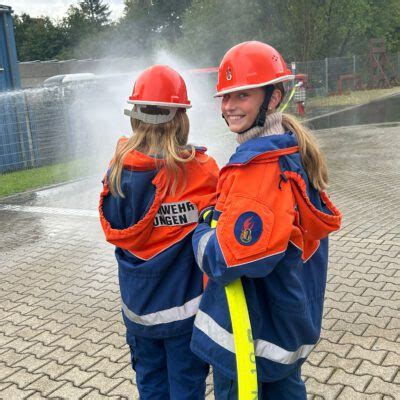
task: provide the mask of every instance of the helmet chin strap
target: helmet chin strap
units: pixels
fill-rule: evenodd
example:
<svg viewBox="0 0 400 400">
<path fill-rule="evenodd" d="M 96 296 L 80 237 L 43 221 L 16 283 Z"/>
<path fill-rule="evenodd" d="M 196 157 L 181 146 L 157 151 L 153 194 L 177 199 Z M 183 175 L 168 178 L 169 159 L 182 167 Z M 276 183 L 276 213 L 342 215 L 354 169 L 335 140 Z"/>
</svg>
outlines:
<svg viewBox="0 0 400 400">
<path fill-rule="evenodd" d="M 247 132 L 255 127 L 263 127 L 265 123 L 267 109 L 275 87 L 274 85 L 268 85 L 264 87 L 265 92 L 263 101 L 259 109 L 259 112 L 256 118 L 251 126 L 245 130 L 236 133 L 241 134 L 243 134 Z M 222 113 L 222 118 L 224 119 L 228 126 L 229 126 L 229 124 L 225 118 Z"/>
</svg>

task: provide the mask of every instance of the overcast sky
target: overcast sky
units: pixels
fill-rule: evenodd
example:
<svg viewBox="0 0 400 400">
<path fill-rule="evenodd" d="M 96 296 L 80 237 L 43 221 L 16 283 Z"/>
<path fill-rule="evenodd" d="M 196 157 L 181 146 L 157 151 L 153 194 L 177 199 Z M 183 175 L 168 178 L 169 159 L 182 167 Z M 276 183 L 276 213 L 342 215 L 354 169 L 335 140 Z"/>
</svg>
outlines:
<svg viewBox="0 0 400 400">
<path fill-rule="evenodd" d="M 26 13 L 33 17 L 42 16 L 48 16 L 54 19 L 60 18 L 64 16 L 69 6 L 78 4 L 80 0 L 4 0 L 0 0 L 0 3 L 6 5 L 11 6 L 15 14 L 19 14 Z M 116 19 L 122 16 L 124 5 L 124 0 L 106 0 L 103 2 L 109 4 L 110 11 L 112 12 L 111 17 L 112 19 Z"/>
</svg>

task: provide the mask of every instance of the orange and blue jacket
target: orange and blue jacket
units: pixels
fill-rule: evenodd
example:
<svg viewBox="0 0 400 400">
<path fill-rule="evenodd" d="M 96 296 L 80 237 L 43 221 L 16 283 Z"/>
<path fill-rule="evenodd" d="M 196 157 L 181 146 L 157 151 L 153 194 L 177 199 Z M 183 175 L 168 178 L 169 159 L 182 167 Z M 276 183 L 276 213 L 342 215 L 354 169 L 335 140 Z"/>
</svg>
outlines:
<svg viewBox="0 0 400 400">
<path fill-rule="evenodd" d="M 310 183 L 301 161 L 297 140 L 294 134 L 288 133 L 253 139 L 240 145 L 227 164 L 221 171 L 218 186 L 218 198 L 213 218 L 218 221 L 215 230 L 205 223 L 199 224 L 193 236 L 194 251 L 199 266 L 209 278 L 195 322 L 191 346 L 193 352 L 231 379 L 236 379 L 235 349 L 231 323 L 224 285 L 241 278 L 247 302 L 255 347 L 258 379 L 265 382 L 279 380 L 288 375 L 304 361 L 318 340 L 320 334 L 328 261 L 328 234 L 339 229 L 341 222 L 341 214 L 324 192 L 318 192 Z"/>
<path fill-rule="evenodd" d="M 193 323 L 203 291 L 203 275 L 196 265 L 191 244 L 191 238 L 202 212 L 215 204 L 218 168 L 214 160 L 206 155 L 204 148 L 198 148 L 194 159 L 184 164 L 186 178 L 181 174 L 175 196 L 170 193 L 164 160 L 151 157 L 134 150 L 125 158 L 121 179 L 121 186 L 125 197 L 112 196 L 109 190 L 106 176 L 100 200 L 99 210 L 101 222 L 107 241 L 116 246 L 115 254 L 118 264 L 123 318 L 127 328 L 128 342 L 131 335 L 159 338 L 174 336 L 190 332 L 193 327 Z"/>
</svg>

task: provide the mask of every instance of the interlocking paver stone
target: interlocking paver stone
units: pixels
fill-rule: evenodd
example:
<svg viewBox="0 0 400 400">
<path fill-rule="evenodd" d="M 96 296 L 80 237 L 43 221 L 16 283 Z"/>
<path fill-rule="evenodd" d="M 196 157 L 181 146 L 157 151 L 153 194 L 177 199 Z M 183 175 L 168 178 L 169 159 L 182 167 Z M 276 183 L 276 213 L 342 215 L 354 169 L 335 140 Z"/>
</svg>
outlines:
<svg viewBox="0 0 400 400">
<path fill-rule="evenodd" d="M 367 349 L 370 349 L 377 339 L 374 337 L 368 337 L 364 336 L 356 335 L 350 332 L 346 332 L 340 339 L 339 343 L 350 344 L 355 344 Z"/>
<path fill-rule="evenodd" d="M 132 383 L 128 381 L 125 381 L 119 385 L 110 392 L 109 391 L 109 395 L 111 395 L 123 397 L 134 400 L 139 399 L 139 395 L 136 386 L 132 385 Z"/>
<path fill-rule="evenodd" d="M 100 344 L 94 343 L 89 340 L 84 340 L 86 341 L 81 342 L 73 348 L 73 351 L 78 352 L 82 352 L 89 356 L 91 356 L 97 353 L 101 350 L 107 345 L 103 344 Z"/>
<path fill-rule="evenodd" d="M 19 353 L 12 349 L 4 349 L 5 351 L 1 353 L 1 359 L 4 360 L 4 361 L 7 366 L 13 366 L 19 361 L 29 356 L 27 354 Z"/>
<path fill-rule="evenodd" d="M 338 395 L 337 399 L 340 400 L 382 400 L 382 395 L 380 394 L 371 394 L 361 393 L 354 390 L 353 388 L 349 387 L 345 387 L 342 392 Z"/>
<path fill-rule="evenodd" d="M 353 373 L 357 368 L 360 365 L 361 361 L 360 359 L 351 359 L 343 357 L 339 357 L 335 354 L 331 353 L 329 353 L 323 360 L 320 365 L 322 367 L 327 367 L 340 368 L 349 373 Z"/>
<path fill-rule="evenodd" d="M 386 328 L 390 330 L 393 329 L 400 329 L 400 319 L 399 317 L 395 318 L 396 317 L 392 318 L 391 319 L 389 323 L 386 327 Z M 400 302 L 400 297 L 399 300 Z"/>
<path fill-rule="evenodd" d="M 133 380 L 135 376 L 135 372 L 130 364 L 130 363 L 129 364 L 125 366 L 125 367 L 114 375 L 116 377 L 120 377 L 125 379 L 126 380 Z M 128 359 L 127 358 L 126 363 L 128 363 L 129 362 Z"/>
<path fill-rule="evenodd" d="M 54 380 L 49 377 L 45 375 L 31 383 L 26 389 L 28 390 L 33 389 L 48 397 L 52 392 L 67 382 L 63 381 L 60 381 Z"/>
<path fill-rule="evenodd" d="M 390 341 L 384 338 L 380 337 L 381 338 L 378 338 L 373 347 L 374 350 L 387 350 L 391 352 L 397 353 L 398 354 L 400 360 L 400 341 Z"/>
<path fill-rule="evenodd" d="M 87 394 L 93 389 L 89 388 L 86 388 L 76 387 L 69 382 L 60 387 L 55 391 L 51 393 L 51 397 L 54 398 L 54 397 L 58 397 L 62 399 L 79 399 L 86 395 Z"/>
<path fill-rule="evenodd" d="M 354 334 L 355 335 L 362 336 L 364 332 L 365 332 L 369 325 L 364 323 L 349 323 L 343 320 L 332 320 L 335 322 L 330 328 L 331 330 L 336 331 L 349 332 Z"/>
<path fill-rule="evenodd" d="M 68 215 L 0 210 L 0 273 L 2 277 L 0 288 L 0 399 L 37 398 L 138 399 L 134 372 L 130 365 L 129 349 L 125 344 L 125 329 L 121 318 L 117 271 L 112 246 L 105 243 L 97 218 Z M 332 199 L 344 213 L 343 229 L 331 236 L 328 281 L 321 339 L 302 368 L 310 400 L 350 399 L 393 400 L 400 398 L 399 345 L 400 319 L 398 311 L 400 307 L 400 227 L 398 215 L 400 204 L 400 176 L 398 168 L 399 126 L 363 126 L 316 132 L 329 161 Z M 96 209 L 99 183 L 90 179 L 41 192 L 46 196 L 25 195 L 0 201 L 5 204 L 28 204 L 32 206 Z M 212 380 L 209 376 L 207 384 L 207 399 L 213 399 Z M 68 193 L 80 193 L 79 200 Z M 374 157 L 383 153 L 386 157 Z"/>
<path fill-rule="evenodd" d="M 333 343 L 323 339 L 321 339 L 316 348 L 319 351 L 324 351 L 329 353 L 331 352 L 339 356 L 344 357 L 345 357 L 348 352 L 352 349 L 352 346 L 348 344 L 339 344 Z"/>
<path fill-rule="evenodd" d="M 36 392 L 33 394 L 28 396 L 27 399 L 32 400 L 47 400 L 47 398 L 38 392 Z M 52 400 L 56 400 L 56 398 L 51 397 Z M 58 398 L 57 400 L 59 400 Z"/>
<path fill-rule="evenodd" d="M 354 345 L 351 350 L 348 354 L 347 357 L 351 359 L 354 358 L 360 359 L 364 359 L 368 360 L 377 365 L 379 365 L 385 357 L 387 355 L 387 351 L 383 350 L 371 350 L 365 349 L 357 345 Z"/>
<path fill-rule="evenodd" d="M 28 355 L 28 356 L 21 359 L 14 364 L 14 366 L 18 367 L 22 367 L 28 371 L 30 372 L 34 372 L 35 371 L 39 368 L 48 363 L 48 360 L 44 359 L 37 358 L 36 356 L 32 355 Z"/>
<path fill-rule="evenodd" d="M 355 374 L 360 375 L 365 375 L 369 374 L 373 371 L 374 376 L 378 376 L 383 380 L 388 382 L 393 381 L 396 374 L 398 370 L 398 367 L 392 366 L 384 366 L 372 364 L 370 361 L 364 360 L 356 370 Z"/>
<path fill-rule="evenodd" d="M 369 325 L 374 325 L 383 328 L 387 327 L 388 324 L 390 320 L 390 317 L 379 317 L 372 316 L 364 313 L 359 315 L 357 319 L 354 321 L 356 324 L 360 324 L 365 323 Z"/>
<path fill-rule="evenodd" d="M 397 329 L 387 329 L 381 328 L 371 325 L 365 330 L 363 336 L 382 337 L 387 339 L 388 340 L 394 341 L 399 335 L 399 330 Z"/>
<path fill-rule="evenodd" d="M 3 399 L 10 399 L 15 400 L 24 399 L 29 396 L 29 395 L 34 393 L 34 390 L 23 390 L 19 389 L 17 385 L 11 385 L 4 389 L 1 389 L 1 395 Z"/>
<path fill-rule="evenodd" d="M 108 400 L 132 400 L 128 397 L 120 396 L 116 395 L 118 396 L 103 395 L 99 390 L 95 389 L 96 390 L 93 390 L 83 397 L 81 398 L 84 400 L 97 400 L 101 399 Z M 140 400 L 137 398 L 133 400 Z"/>
<path fill-rule="evenodd" d="M 16 384 L 19 388 L 23 389 L 24 388 L 33 382 L 39 379 L 45 375 L 38 373 L 33 373 L 21 368 L 22 369 L 19 369 L 11 375 L 10 375 L 3 379 L 4 382 L 8 382 Z"/>
<path fill-rule="evenodd" d="M 42 373 L 48 376 L 52 379 L 56 379 L 63 374 L 74 367 L 68 365 L 58 364 L 57 362 L 53 361 L 49 361 L 49 362 L 36 370 L 35 373 Z"/>
<path fill-rule="evenodd" d="M 316 366 L 320 365 L 322 361 L 327 355 L 327 353 L 325 352 L 314 350 L 314 352 L 313 350 L 306 361 L 312 365 Z"/>
<path fill-rule="evenodd" d="M 111 345 L 107 345 L 107 346 L 102 348 L 102 350 L 101 350 L 94 355 L 97 357 L 105 357 L 109 358 L 112 362 L 117 362 L 126 356 L 129 352 L 129 350 L 127 346 L 125 346 L 119 349 Z"/>
<path fill-rule="evenodd" d="M 92 378 L 96 375 L 96 372 L 88 372 L 81 369 L 77 367 L 73 367 L 59 377 L 59 379 L 60 379 L 72 382 L 75 386 L 80 386 L 85 382 Z"/>
<path fill-rule="evenodd" d="M 107 394 L 113 389 L 123 382 L 123 378 L 109 378 L 104 374 L 100 373 L 96 373 L 94 377 L 87 381 L 81 386 L 86 387 L 90 387 L 98 389 L 102 394 Z"/>
<path fill-rule="evenodd" d="M 103 358 L 102 360 L 88 368 L 88 371 L 91 371 L 104 372 L 107 377 L 111 377 L 114 376 L 125 367 L 126 364 L 124 363 L 111 362 L 108 358 Z"/>
<path fill-rule="evenodd" d="M 307 379 L 306 386 L 308 394 L 320 395 L 320 398 L 327 400 L 335 400 L 343 388 L 343 385 L 339 384 L 323 384 L 314 379 L 311 377 Z"/>
<path fill-rule="evenodd" d="M 17 352 L 22 352 L 27 349 L 33 346 L 36 343 L 33 341 L 25 341 L 25 340 L 21 338 L 17 338 L 7 344 L 5 347 L 11 349 L 15 350 Z"/>
<path fill-rule="evenodd" d="M 365 388 L 371 380 L 372 377 L 369 375 L 356 375 L 348 373 L 341 369 L 337 369 L 328 380 L 328 383 L 333 384 L 341 384 L 352 387 L 355 391 L 363 392 Z"/>
<path fill-rule="evenodd" d="M 389 352 L 384 360 L 383 359 L 382 365 L 385 366 L 399 366 L 399 355 L 395 353 L 391 352 Z"/>
<path fill-rule="evenodd" d="M 87 328 L 87 330 L 79 336 L 79 340 L 80 338 L 89 340 L 94 343 L 98 343 L 102 341 L 102 339 L 103 339 L 111 334 L 111 332 L 107 331 L 103 331 L 101 332 L 93 328 Z"/>
<path fill-rule="evenodd" d="M 400 397 L 400 387 L 398 384 L 387 382 L 378 377 L 374 377 L 370 383 L 369 384 L 365 391 L 367 393 L 380 393 L 385 394 L 389 396 L 393 396 L 394 399 L 399 399 Z"/>
<path fill-rule="evenodd" d="M 52 360 L 56 361 L 60 363 L 64 363 L 78 354 L 78 352 L 71 351 L 67 351 L 62 348 L 58 347 L 60 348 L 56 348 L 51 352 L 49 353 L 44 356 L 45 359 Z"/>
<path fill-rule="evenodd" d="M 55 347 L 49 346 L 47 346 L 40 342 L 37 342 L 31 346 L 21 352 L 22 353 L 26 355 L 30 354 L 35 356 L 39 358 L 42 358 L 53 351 L 54 351 Z"/>
<path fill-rule="evenodd" d="M 315 378 L 318 382 L 325 383 L 332 374 L 334 371 L 334 369 L 329 367 L 323 368 L 325 367 L 316 367 L 312 365 L 308 363 L 304 365 L 302 369 L 302 373 L 304 376 L 311 377 Z"/>
<path fill-rule="evenodd" d="M 20 367 L 16 367 L 8 366 L 4 363 L 0 363 L 0 382 L 6 381 L 5 380 L 6 378 L 12 375 L 21 369 Z"/>
</svg>

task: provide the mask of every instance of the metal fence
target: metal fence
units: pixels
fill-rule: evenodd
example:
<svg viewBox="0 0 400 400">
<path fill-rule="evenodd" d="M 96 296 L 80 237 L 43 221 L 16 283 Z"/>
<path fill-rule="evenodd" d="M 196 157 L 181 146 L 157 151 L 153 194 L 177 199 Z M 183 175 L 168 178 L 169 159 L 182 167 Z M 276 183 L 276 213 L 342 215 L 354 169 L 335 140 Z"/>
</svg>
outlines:
<svg viewBox="0 0 400 400">
<path fill-rule="evenodd" d="M 68 93 L 64 93 L 62 88 L 54 88 L 3 93 L 0 97 L 0 172 L 7 172 L 15 170 L 38 167 L 68 160 L 78 155 L 75 150 L 70 136 L 72 131 L 70 126 L 73 121 L 71 117 L 71 108 L 73 104 Z"/>
<path fill-rule="evenodd" d="M 371 76 L 371 63 L 368 55 L 354 55 L 351 57 L 327 58 L 321 60 L 302 62 L 296 62 L 296 72 L 306 74 L 308 78 L 307 91 L 307 96 L 325 96 L 334 94 L 338 94 L 338 88 L 341 77 L 350 75 L 359 76 L 360 84 L 359 89 L 365 89 L 370 88 L 369 84 Z M 385 68 L 385 72 L 390 80 L 395 83 L 393 78 L 397 78 L 399 82 L 400 70 L 400 53 L 386 54 L 389 62 Z M 355 80 L 349 80 L 344 83 L 344 89 L 354 89 Z"/>
<path fill-rule="evenodd" d="M 121 94 L 107 91 L 97 82 L 89 82 L 58 87 L 33 89 L 1 93 L 0 98 L 0 173 L 45 166 L 86 157 L 98 156 L 100 160 L 100 153 L 108 153 L 103 157 L 108 157 L 116 143 L 110 143 L 114 139 L 110 133 L 118 134 L 121 129 L 117 120 L 122 113 L 120 105 Z"/>
</svg>

